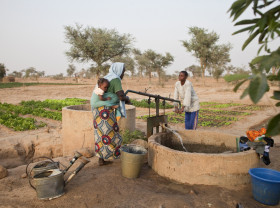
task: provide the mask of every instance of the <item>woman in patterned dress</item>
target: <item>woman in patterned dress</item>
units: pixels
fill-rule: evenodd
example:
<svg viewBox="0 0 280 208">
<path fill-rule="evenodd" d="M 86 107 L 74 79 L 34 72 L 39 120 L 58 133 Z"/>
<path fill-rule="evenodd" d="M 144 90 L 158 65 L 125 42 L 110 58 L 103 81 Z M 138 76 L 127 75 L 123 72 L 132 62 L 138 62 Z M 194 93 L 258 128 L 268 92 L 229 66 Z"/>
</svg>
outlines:
<svg viewBox="0 0 280 208">
<path fill-rule="evenodd" d="M 122 143 L 122 138 L 119 133 L 119 128 L 117 122 L 118 118 L 116 118 L 114 110 L 110 107 L 106 106 L 106 101 L 104 101 L 104 106 L 98 107 L 94 106 L 94 102 L 91 98 L 91 105 L 93 109 L 93 122 L 94 128 L 95 148 L 96 156 L 100 157 L 99 158 L 99 165 L 107 164 L 105 160 L 110 159 L 118 158 L 120 155 L 120 151 L 119 149 Z M 122 117 L 126 116 L 124 103 L 130 103 L 129 99 L 124 93 L 122 86 L 121 81 L 124 75 L 125 69 L 124 63 L 117 62 L 112 64 L 109 70 L 109 72 L 104 78 L 111 82 L 107 92 L 115 93 L 118 97 L 120 101 L 120 106 L 122 107 L 121 111 Z"/>
</svg>

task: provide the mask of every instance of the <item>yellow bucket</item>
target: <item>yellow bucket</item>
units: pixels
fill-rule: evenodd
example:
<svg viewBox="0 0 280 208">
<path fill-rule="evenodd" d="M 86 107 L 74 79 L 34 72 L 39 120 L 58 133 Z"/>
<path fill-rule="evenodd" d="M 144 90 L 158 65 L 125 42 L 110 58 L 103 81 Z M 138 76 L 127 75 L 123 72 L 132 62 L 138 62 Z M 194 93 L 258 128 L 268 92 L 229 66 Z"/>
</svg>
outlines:
<svg viewBox="0 0 280 208">
<path fill-rule="evenodd" d="M 136 145 L 125 145 L 120 148 L 121 154 L 121 160 L 122 176 L 128 178 L 135 178 L 139 177 L 141 169 L 143 164 L 144 158 L 147 153 L 147 151 L 144 147 Z"/>
</svg>

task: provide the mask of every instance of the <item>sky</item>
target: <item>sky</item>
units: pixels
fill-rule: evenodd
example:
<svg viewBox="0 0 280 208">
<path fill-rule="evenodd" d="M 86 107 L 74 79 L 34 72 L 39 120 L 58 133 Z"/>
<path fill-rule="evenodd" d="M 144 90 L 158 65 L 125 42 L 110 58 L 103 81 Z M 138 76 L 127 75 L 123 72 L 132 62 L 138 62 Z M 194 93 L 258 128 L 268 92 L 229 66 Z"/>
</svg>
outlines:
<svg viewBox="0 0 280 208">
<path fill-rule="evenodd" d="M 148 49 L 152 49 L 159 53 L 164 54 L 168 52 L 175 57 L 173 64 L 166 68 L 166 73 L 171 74 L 176 71 L 183 70 L 187 67 L 193 64 L 199 65 L 197 59 L 182 46 L 181 40 L 189 40 L 188 28 L 194 26 L 205 28 L 210 32 L 215 31 L 219 36 L 219 44 L 231 43 L 233 48 L 230 52 L 231 58 L 231 64 L 239 67 L 248 66 L 248 62 L 257 55 L 257 51 L 259 47 L 256 41 L 251 43 L 244 51 L 240 51 L 242 46 L 249 34 L 232 35 L 233 32 L 239 29 L 235 26 L 227 12 L 234 0 L 195 0 L 143 0 L 139 1 L 125 0 L 46 0 L 0 0 L 0 63 L 4 63 L 9 72 L 35 67 L 39 71 L 45 71 L 47 76 L 62 73 L 66 74 L 67 67 L 71 63 L 64 53 L 71 47 L 66 43 L 64 27 L 69 25 L 73 26 L 77 23 L 87 27 L 87 26 L 99 28 L 116 29 L 120 34 L 129 33 L 135 38 L 134 47 L 144 51 Z M 73 62 L 78 71 L 92 63 L 85 65 Z M 249 18 L 253 17 L 249 12 L 243 15 Z"/>
</svg>

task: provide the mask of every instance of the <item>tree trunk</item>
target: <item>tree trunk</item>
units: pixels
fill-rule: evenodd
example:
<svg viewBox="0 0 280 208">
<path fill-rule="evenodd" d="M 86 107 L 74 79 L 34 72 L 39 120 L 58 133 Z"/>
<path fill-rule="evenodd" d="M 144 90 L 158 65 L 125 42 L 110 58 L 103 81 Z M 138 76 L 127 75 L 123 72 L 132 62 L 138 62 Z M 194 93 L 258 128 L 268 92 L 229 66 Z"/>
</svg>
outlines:
<svg viewBox="0 0 280 208">
<path fill-rule="evenodd" d="M 97 64 L 96 75 L 97 81 L 100 77 L 102 66 L 102 64 L 98 63 Z"/>
<path fill-rule="evenodd" d="M 205 76 L 206 64 L 204 63 L 202 58 L 200 58 L 201 67 L 202 73 L 202 78 L 204 87 L 205 85 Z"/>
<path fill-rule="evenodd" d="M 160 86 L 161 82 L 161 75 L 160 70 L 157 70 L 158 76 L 158 83 Z"/>
</svg>

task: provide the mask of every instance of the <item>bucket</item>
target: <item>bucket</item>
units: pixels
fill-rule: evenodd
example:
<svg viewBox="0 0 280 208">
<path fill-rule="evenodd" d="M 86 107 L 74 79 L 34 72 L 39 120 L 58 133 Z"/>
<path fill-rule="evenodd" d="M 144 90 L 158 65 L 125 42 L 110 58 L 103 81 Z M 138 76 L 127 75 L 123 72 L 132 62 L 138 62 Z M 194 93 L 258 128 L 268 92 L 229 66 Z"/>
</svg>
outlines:
<svg viewBox="0 0 280 208">
<path fill-rule="evenodd" d="M 121 154 L 121 160 L 122 176 L 128 178 L 135 178 L 139 177 L 140 172 L 142 167 L 144 158 L 147 153 L 147 151 L 144 147 L 136 145 L 125 145 L 120 148 Z"/>
<path fill-rule="evenodd" d="M 64 193 L 64 176 L 63 172 L 59 171 L 59 169 L 51 169 L 53 170 L 48 170 L 40 173 L 34 176 L 32 180 L 37 193 L 37 197 L 40 199 L 50 199 L 48 200 L 62 196 Z"/>
<path fill-rule="evenodd" d="M 254 199 L 263 204 L 268 205 L 276 205 L 279 203 L 280 197 L 280 172 L 271 169 L 261 168 L 254 168 L 249 170 L 249 174 L 251 175 L 252 190 Z"/>
</svg>

